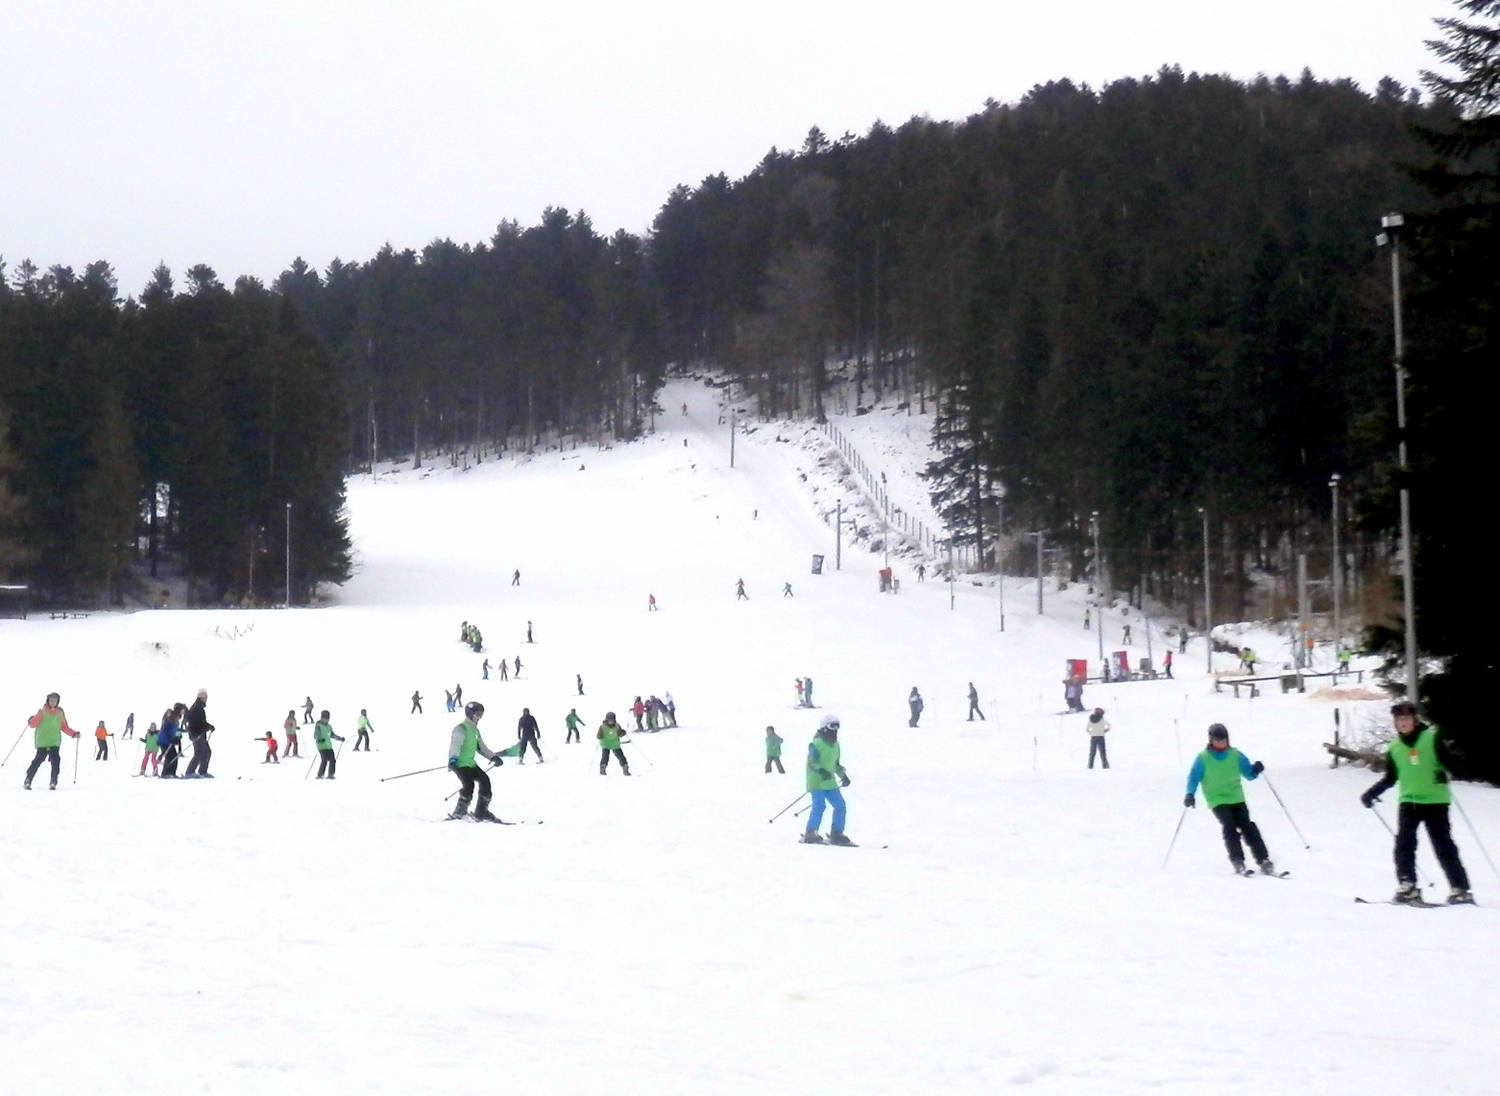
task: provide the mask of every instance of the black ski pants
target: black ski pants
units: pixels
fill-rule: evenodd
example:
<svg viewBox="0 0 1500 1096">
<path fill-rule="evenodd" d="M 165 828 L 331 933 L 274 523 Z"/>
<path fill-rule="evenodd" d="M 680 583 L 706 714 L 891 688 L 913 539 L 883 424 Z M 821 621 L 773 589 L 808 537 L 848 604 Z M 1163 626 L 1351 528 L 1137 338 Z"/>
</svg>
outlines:
<svg viewBox="0 0 1500 1096">
<path fill-rule="evenodd" d="M 1105 739 L 1103 735 L 1091 735 L 1088 762 L 1088 768 L 1093 769 L 1096 755 L 1097 755 L 1104 769 L 1109 769 Z"/>
<path fill-rule="evenodd" d="M 785 770 L 778 756 L 772 756 L 766 758 L 765 767 L 765 773 L 771 773 L 773 764 L 778 772 L 784 774 Z"/>
<path fill-rule="evenodd" d="M 1423 804 L 1403 802 L 1398 805 L 1398 825 L 1394 848 L 1394 859 L 1398 882 L 1415 884 L 1417 880 L 1415 865 L 1418 828 L 1425 824 L 1429 839 L 1450 886 L 1468 890 L 1469 881 L 1451 834 L 1448 804 Z"/>
<path fill-rule="evenodd" d="M 357 732 L 356 744 L 353 750 L 357 752 L 361 749 L 361 743 L 366 752 L 369 752 L 370 747 L 368 731 L 361 730 Z"/>
<path fill-rule="evenodd" d="M 1243 863 L 1245 858 L 1241 842 L 1241 835 L 1249 846 L 1252 855 L 1257 862 L 1268 858 L 1267 850 L 1257 825 L 1251 820 L 1246 804 L 1242 803 L 1222 804 L 1211 809 L 1221 824 L 1223 839 L 1231 861 Z"/>
<path fill-rule="evenodd" d="M 574 727 L 568 729 L 565 739 L 565 744 L 577 741 L 581 742 L 581 735 L 578 728 Z"/>
<path fill-rule="evenodd" d="M 206 775 L 212 751 L 206 734 L 189 736 L 193 747 L 193 754 L 187 767 L 185 775 L 190 776 L 195 774 Z"/>
<path fill-rule="evenodd" d="M 538 760 L 543 760 L 536 735 L 523 734 L 520 738 L 520 751 L 518 755 L 519 759 L 524 761 L 528 745 L 534 751 Z"/>
<path fill-rule="evenodd" d="M 34 758 L 26 772 L 25 783 L 29 785 L 40 767 L 44 759 L 50 760 L 50 775 L 51 783 L 55 785 L 58 778 L 60 767 L 60 747 L 56 746 L 49 747 L 38 747 Z"/>
<path fill-rule="evenodd" d="M 174 740 L 165 751 L 161 776 L 167 778 L 174 778 L 178 776 L 177 768 L 181 752 L 179 743 Z"/>
<path fill-rule="evenodd" d="M 969 708 L 968 721 L 973 721 L 976 714 L 982 722 L 986 719 L 976 700 L 969 700 Z"/>
<path fill-rule="evenodd" d="M 334 778 L 336 767 L 336 757 L 334 749 L 321 748 L 317 751 L 321 757 L 317 774 L 317 778 Z"/>
<path fill-rule="evenodd" d="M 606 772 L 611 753 L 616 757 L 622 770 L 628 775 L 629 771 L 629 766 L 622 749 L 617 747 L 612 750 L 606 749 L 601 749 L 601 756 L 599 772 L 603 776 Z"/>
<path fill-rule="evenodd" d="M 480 800 L 482 804 L 488 804 L 492 794 L 490 777 L 476 765 L 455 767 L 454 771 L 461 782 L 460 801 L 466 809 L 477 785 Z"/>
<path fill-rule="evenodd" d="M 95 760 L 108 760 L 108 743 L 107 739 L 98 739 L 97 742 Z"/>
</svg>

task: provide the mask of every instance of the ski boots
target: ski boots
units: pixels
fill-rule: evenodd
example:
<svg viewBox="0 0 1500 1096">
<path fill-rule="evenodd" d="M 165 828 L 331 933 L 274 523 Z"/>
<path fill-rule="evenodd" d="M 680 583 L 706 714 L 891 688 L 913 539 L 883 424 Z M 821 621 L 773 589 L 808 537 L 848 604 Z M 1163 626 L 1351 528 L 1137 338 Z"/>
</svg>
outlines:
<svg viewBox="0 0 1500 1096">
<path fill-rule="evenodd" d="M 831 832 L 827 840 L 829 844 L 846 846 L 855 844 L 841 831 Z"/>
<path fill-rule="evenodd" d="M 1418 886 L 1413 882 L 1401 882 L 1398 887 L 1392 899 L 1393 904 L 1422 904 L 1423 901 Z"/>
<path fill-rule="evenodd" d="M 821 844 L 825 843 L 824 838 L 816 831 L 805 831 L 800 839 L 801 843 L 817 844 Z"/>
<path fill-rule="evenodd" d="M 1257 862 L 1257 870 L 1263 874 L 1268 875 L 1273 875 L 1277 874 L 1273 862 L 1269 859 L 1263 859 Z"/>
<path fill-rule="evenodd" d="M 1447 899 L 1447 904 L 1453 905 L 1464 904 L 1475 904 L 1475 900 L 1472 894 L 1469 890 L 1458 887 L 1453 887 Z"/>
<path fill-rule="evenodd" d="M 1231 860 L 1232 870 L 1238 875 L 1246 875 L 1245 861 L 1239 859 Z"/>
</svg>

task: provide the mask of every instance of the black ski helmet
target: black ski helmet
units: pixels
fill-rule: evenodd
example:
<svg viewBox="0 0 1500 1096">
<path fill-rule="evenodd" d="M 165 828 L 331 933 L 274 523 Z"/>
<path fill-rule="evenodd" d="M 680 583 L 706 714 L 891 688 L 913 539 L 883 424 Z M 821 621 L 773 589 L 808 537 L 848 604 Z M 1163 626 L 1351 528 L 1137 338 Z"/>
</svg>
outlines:
<svg viewBox="0 0 1500 1096">
<path fill-rule="evenodd" d="M 465 706 L 464 713 L 466 717 L 471 720 L 481 717 L 485 711 L 484 705 L 477 701 L 470 701 Z"/>
<path fill-rule="evenodd" d="M 1227 741 L 1229 738 L 1229 733 L 1226 727 L 1220 723 L 1213 723 L 1208 729 L 1208 737 L 1212 740 L 1220 740 Z"/>
<path fill-rule="evenodd" d="M 1417 715 L 1417 708 L 1415 704 L 1408 700 L 1403 700 L 1391 705 L 1390 712 L 1392 716 L 1409 715 L 1413 716 Z"/>
</svg>

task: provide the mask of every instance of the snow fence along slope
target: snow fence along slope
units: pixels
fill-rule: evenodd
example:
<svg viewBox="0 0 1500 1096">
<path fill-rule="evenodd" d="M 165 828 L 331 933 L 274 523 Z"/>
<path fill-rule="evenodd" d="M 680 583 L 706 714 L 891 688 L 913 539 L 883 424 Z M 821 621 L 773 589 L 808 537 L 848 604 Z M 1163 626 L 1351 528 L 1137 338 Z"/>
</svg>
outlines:
<svg viewBox="0 0 1500 1096">
<path fill-rule="evenodd" d="M 484 1093 L 500 1085 L 547 1093 L 990 1092 L 1027 1084 L 1058 1093 L 1380 1093 L 1439 1083 L 1445 1092 L 1491 1093 L 1500 1070 L 1487 1028 L 1500 1000 L 1485 963 L 1496 935 L 1492 909 L 1421 911 L 1354 905 L 1392 888 L 1388 836 L 1355 799 L 1372 774 L 1325 767 L 1330 707 L 1293 694 L 1238 702 L 1212 694 L 1197 647 L 1178 662 L 1178 680 L 1089 688 L 1084 703 L 1109 709 L 1111 770 L 1088 770 L 1082 717 L 1058 717 L 1062 660 L 1095 652 L 1075 591 L 1048 594 L 1044 616 L 1017 593 L 1002 635 L 992 593 L 904 581 L 898 598 L 875 593 L 876 559 L 848 549 L 844 572 L 807 573 L 833 538 L 811 498 L 812 454 L 764 429 L 739 439 L 733 471 L 712 396 L 686 385 L 667 392 L 657 434 L 633 445 L 350 482 L 359 571 L 331 608 L 313 611 L 96 614 L 82 621 L 0 621 L 7 671 L 0 693 L 17 733 L 51 688 L 85 736 L 101 717 L 117 735 L 133 709 L 139 733 L 170 702 L 209 689 L 216 781 L 137 780 L 139 745 L 116 740 L 118 759 L 94 763 L 86 740 L 74 785 L 69 742 L 59 791 L 20 791 L 29 733 L 0 773 L 0 846 L 6 863 L 0 1021 L 6 1090 L 33 1093 Z M 1304 850 L 1265 786 L 1250 785 L 1247 799 L 1289 881 L 1233 878 L 1210 814 L 1192 811 L 1164 872 L 1187 766 L 1213 720 L 1262 761 L 1313 848 Z M 514 828 L 440 822 L 456 782 L 443 771 L 384 783 L 378 778 L 444 763 L 451 717 L 441 692 L 457 683 L 487 705 L 486 740 L 509 743 L 523 705 L 540 719 L 547 762 L 497 770 L 495 808 Z M 796 845 L 801 819 L 766 820 L 801 791 L 800 759 L 820 713 L 795 710 L 793 678 L 811 674 L 820 708 L 842 717 L 853 851 Z M 599 775 L 592 745 L 563 745 L 563 714 L 576 705 L 591 735 L 604 711 L 671 689 L 682 728 L 634 738 L 631 777 Z M 254 741 L 310 696 L 347 738 L 335 783 L 306 780 L 308 758 L 265 767 Z M 481 625 L 489 657 L 523 658 L 520 680 L 487 682 L 457 634 L 463 618 Z M 1500 835 L 1494 792 L 1461 787 L 1466 809 L 1484 834 Z M 1461 822 L 1456 833 L 1482 902 L 1500 890 Z M 762 773 L 766 724 L 786 737 L 787 776 Z M 374 753 L 350 753 L 359 708 L 375 722 Z M 905 695 L 916 684 L 928 701 L 920 728 L 908 728 Z M 966 722 L 968 681 L 976 682 L 988 721 Z M 427 713 L 407 714 L 418 687 Z"/>
</svg>

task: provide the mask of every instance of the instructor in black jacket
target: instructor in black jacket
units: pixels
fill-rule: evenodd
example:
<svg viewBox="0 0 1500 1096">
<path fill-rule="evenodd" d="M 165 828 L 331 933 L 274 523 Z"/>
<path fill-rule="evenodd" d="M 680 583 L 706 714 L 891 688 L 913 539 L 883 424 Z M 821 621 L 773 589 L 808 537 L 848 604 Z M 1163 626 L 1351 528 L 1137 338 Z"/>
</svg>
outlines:
<svg viewBox="0 0 1500 1096">
<path fill-rule="evenodd" d="M 208 767 L 211 756 L 211 748 L 209 744 L 209 734 L 216 728 L 206 720 L 206 706 L 207 694 L 206 689 L 199 689 L 194 703 L 189 707 L 186 718 L 186 729 L 193 748 L 193 754 L 184 774 L 185 778 L 209 778 Z"/>
</svg>

